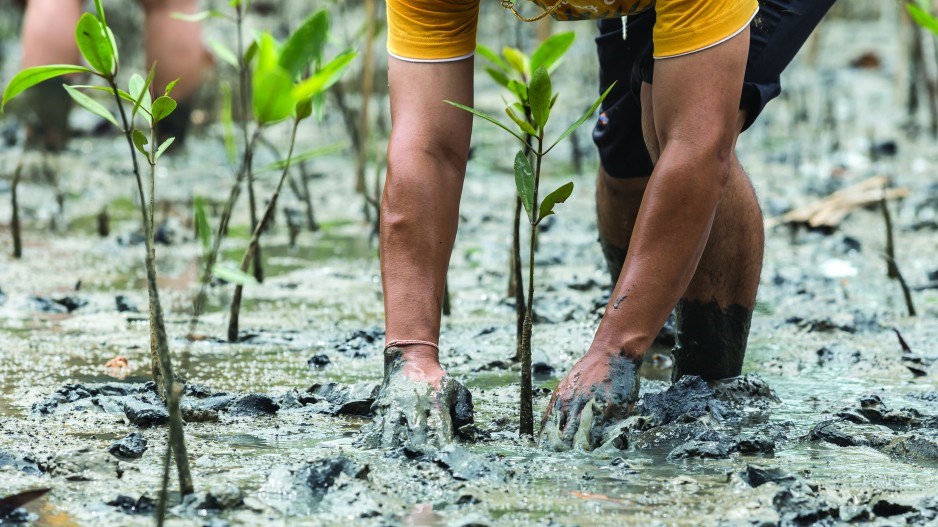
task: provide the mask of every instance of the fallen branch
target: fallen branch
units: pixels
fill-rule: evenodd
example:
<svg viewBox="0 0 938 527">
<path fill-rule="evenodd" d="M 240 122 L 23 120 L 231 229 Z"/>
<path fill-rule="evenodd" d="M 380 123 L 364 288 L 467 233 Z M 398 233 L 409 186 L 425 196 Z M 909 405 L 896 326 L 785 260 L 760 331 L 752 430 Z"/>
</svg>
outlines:
<svg viewBox="0 0 938 527">
<path fill-rule="evenodd" d="M 780 217 L 766 219 L 765 225 L 767 229 L 783 224 L 794 224 L 805 225 L 813 229 L 834 229 L 854 210 L 878 203 L 883 200 L 892 200 L 906 197 L 909 193 L 908 188 L 897 188 L 887 189 L 884 194 L 883 188 L 888 184 L 888 179 L 884 176 L 875 176 L 843 189 L 837 191 L 822 199 L 792 210 Z"/>
</svg>

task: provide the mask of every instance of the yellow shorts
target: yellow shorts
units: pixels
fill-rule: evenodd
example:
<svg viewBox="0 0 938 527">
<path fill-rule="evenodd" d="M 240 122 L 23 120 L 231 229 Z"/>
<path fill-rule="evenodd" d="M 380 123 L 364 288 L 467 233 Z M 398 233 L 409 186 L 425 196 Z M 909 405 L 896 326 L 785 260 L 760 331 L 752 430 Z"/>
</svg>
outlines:
<svg viewBox="0 0 938 527">
<path fill-rule="evenodd" d="M 462 59 L 471 56 L 475 49 L 480 0 L 387 0 L 388 34 L 388 52 L 393 56 L 404 60 L 420 62 L 442 62 Z M 656 21 L 653 34 L 655 58 L 673 57 L 702 50 L 727 40 L 747 27 L 758 10 L 758 0 L 656 0 Z M 634 6 L 648 0 L 617 0 L 621 12 L 635 12 Z"/>
</svg>

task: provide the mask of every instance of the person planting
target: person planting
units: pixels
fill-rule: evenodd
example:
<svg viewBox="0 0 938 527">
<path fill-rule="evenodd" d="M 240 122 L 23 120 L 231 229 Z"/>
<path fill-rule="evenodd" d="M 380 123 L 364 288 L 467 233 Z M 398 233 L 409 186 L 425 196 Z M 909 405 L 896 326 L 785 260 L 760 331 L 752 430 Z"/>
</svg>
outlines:
<svg viewBox="0 0 938 527">
<path fill-rule="evenodd" d="M 596 201 L 600 242 L 615 286 L 592 343 L 553 393 L 542 421 L 542 436 L 551 446 L 592 448 L 600 442 L 603 425 L 627 415 L 638 396 L 638 371 L 644 355 L 672 309 L 676 314 L 678 335 L 672 379 L 691 374 L 715 381 L 740 375 L 760 273 L 763 249 L 763 220 L 753 188 L 734 153 L 737 138 L 780 91 L 779 76 L 834 0 L 751 0 L 568 0 L 543 6 L 558 19 L 599 18 L 600 92 L 612 86 L 593 134 L 600 156 Z M 471 129 L 470 115 L 444 103 L 444 99 L 472 107 L 473 63 L 480 0 L 389 0 L 387 4 L 390 100 L 393 123 L 388 153 L 388 176 L 382 203 L 381 260 L 386 320 L 385 380 L 376 407 L 379 444 L 389 448 L 409 438 L 455 438 L 466 417 L 466 395 L 444 371 L 439 360 L 440 313 L 447 268 L 455 237 Z M 396 389 L 416 382 L 436 397 L 437 404 L 414 409 L 413 390 Z"/>
</svg>

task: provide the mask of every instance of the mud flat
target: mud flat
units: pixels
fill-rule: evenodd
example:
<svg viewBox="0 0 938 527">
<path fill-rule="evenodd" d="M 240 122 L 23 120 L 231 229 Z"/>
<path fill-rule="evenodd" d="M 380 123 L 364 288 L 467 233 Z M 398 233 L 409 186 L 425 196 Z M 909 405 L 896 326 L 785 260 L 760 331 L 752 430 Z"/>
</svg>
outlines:
<svg viewBox="0 0 938 527">
<path fill-rule="evenodd" d="M 358 432 L 374 426 L 371 413 L 383 372 L 380 286 L 374 248 L 357 205 L 349 207 L 350 178 L 329 176 L 313 180 L 322 231 L 302 234 L 295 249 L 280 225 L 266 239 L 268 281 L 246 289 L 240 342 L 224 343 L 229 286 L 211 287 L 210 308 L 193 343 L 185 339 L 200 250 L 186 221 L 192 192 L 206 196 L 229 182 L 222 145 L 213 134 L 193 137 L 188 152 L 172 159 L 160 182 L 167 201 L 167 243 L 158 248 L 172 349 L 187 384 L 183 407 L 197 493 L 182 500 L 174 494 L 170 525 L 446 525 L 936 525 L 938 514 L 938 233 L 937 149 L 933 141 L 903 136 L 899 118 L 862 110 L 893 103 L 892 64 L 873 69 L 848 69 L 849 60 L 866 50 L 854 35 L 888 43 L 882 23 L 837 19 L 824 26 L 823 50 L 813 67 L 798 61 L 785 80 L 790 96 L 772 104 L 758 125 L 740 140 L 739 157 L 754 181 L 768 217 L 774 217 L 856 181 L 885 173 L 911 194 L 894 205 L 898 262 L 912 286 L 920 317 L 908 318 L 898 286 L 885 276 L 883 219 L 876 209 L 855 211 L 832 233 L 782 227 L 767 230 L 766 260 L 743 378 L 714 387 L 690 377 L 671 386 L 667 346 L 652 349 L 642 369 L 641 399 L 634 416 L 602 430 L 602 446 L 592 451 L 554 451 L 517 439 L 517 366 L 509 359 L 514 353 L 514 309 L 505 296 L 512 186 L 495 137 L 477 129 L 478 148 L 467 178 L 462 224 L 449 277 L 454 313 L 444 320 L 443 355 L 447 372 L 472 391 L 475 426 L 462 442 L 375 447 Z M 22 508 L 0 507 L 4 520 L 44 525 L 152 525 L 166 435 L 166 414 L 148 383 L 147 331 L 141 262 L 120 145 L 108 138 L 85 137 L 55 162 L 67 195 L 65 231 L 45 229 L 56 210 L 49 186 L 32 177 L 23 183 L 25 259 L 0 263 L 0 498 L 43 487 L 52 491 Z M 586 347 L 608 297 L 608 281 L 595 235 L 591 174 L 577 176 L 569 213 L 550 221 L 537 260 L 545 295 L 538 298 L 534 348 L 536 412 L 544 409 L 550 392 Z M 112 236 L 96 238 L 91 219 L 106 204 L 112 213 Z M 104 364 L 118 354 L 127 357 L 131 369 L 122 381 L 106 376 Z M 352 174 L 347 157 L 316 160 L 323 174 Z M 245 243 L 242 214 L 225 246 L 231 259 Z M 301 139 L 312 146 L 340 132 L 337 122 Z M 0 148 L 3 172 L 19 161 L 19 150 Z M 0 219 L 9 217 L 8 190 L 0 181 Z M 576 46 L 589 65 L 589 30 L 585 28 Z M 10 237 L 0 229 L 0 254 L 10 255 Z M 498 92 L 482 84 L 480 105 Z M 798 116 L 803 101 L 809 101 L 809 117 Z M 893 141 L 888 151 L 871 147 Z"/>
</svg>

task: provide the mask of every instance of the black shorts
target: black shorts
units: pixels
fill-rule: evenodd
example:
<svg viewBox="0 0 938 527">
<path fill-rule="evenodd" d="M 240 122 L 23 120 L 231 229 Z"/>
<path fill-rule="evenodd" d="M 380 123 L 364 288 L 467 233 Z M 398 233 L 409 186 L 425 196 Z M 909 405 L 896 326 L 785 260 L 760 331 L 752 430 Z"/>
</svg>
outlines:
<svg viewBox="0 0 938 527">
<path fill-rule="evenodd" d="M 602 165 L 608 175 L 617 178 L 646 177 L 651 174 L 653 166 L 644 142 L 641 120 L 640 89 L 642 82 L 652 83 L 653 65 L 652 31 L 655 23 L 654 9 L 628 17 L 624 40 L 621 18 L 598 21 L 600 35 L 596 39 L 600 70 L 600 94 L 614 82 L 618 82 L 602 105 L 602 112 L 593 132 L 593 139 L 598 148 Z M 767 103 L 781 93 L 780 75 L 835 0 L 759 0 L 760 9 L 751 26 L 750 47 L 740 105 L 746 112 L 745 130 L 753 123 Z"/>
</svg>

